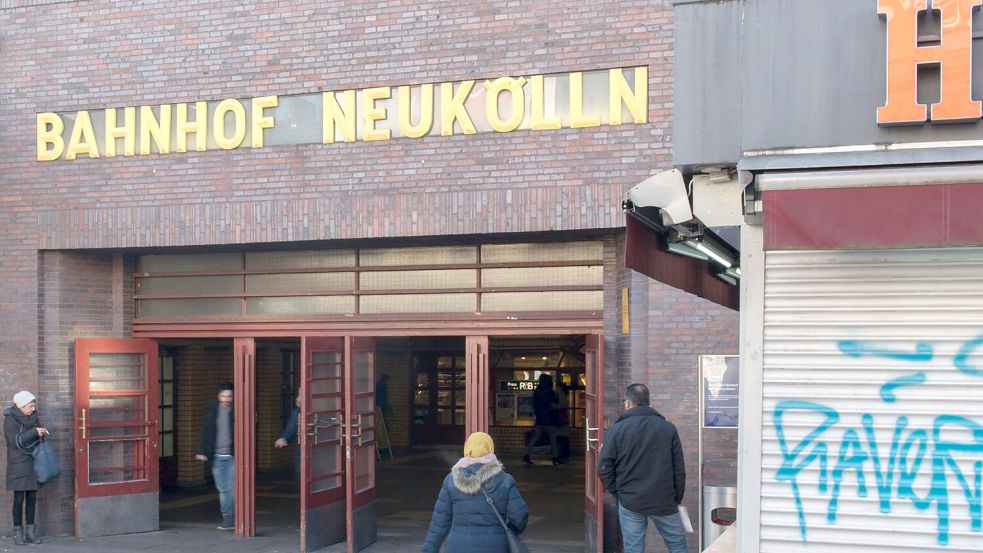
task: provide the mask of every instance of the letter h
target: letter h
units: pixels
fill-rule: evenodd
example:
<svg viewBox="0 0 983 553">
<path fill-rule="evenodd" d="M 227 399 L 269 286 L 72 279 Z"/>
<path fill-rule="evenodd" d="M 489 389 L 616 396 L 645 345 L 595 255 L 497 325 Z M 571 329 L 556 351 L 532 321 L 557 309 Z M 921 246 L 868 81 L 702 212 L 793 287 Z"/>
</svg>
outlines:
<svg viewBox="0 0 983 553">
<path fill-rule="evenodd" d="M 918 47 L 918 13 L 927 9 L 928 0 L 878 0 L 878 13 L 886 17 L 887 25 L 887 98 L 885 104 L 877 109 L 877 124 L 904 124 L 921 123 L 928 120 L 928 107 L 917 102 L 917 67 L 922 64 L 940 64 L 940 101 L 931 108 L 931 120 L 953 122 L 979 119 L 983 114 L 980 101 L 973 100 L 971 95 L 972 73 L 972 23 L 973 11 L 983 0 L 933 0 L 933 7 L 941 12 L 941 29 L 939 45 Z"/>
</svg>

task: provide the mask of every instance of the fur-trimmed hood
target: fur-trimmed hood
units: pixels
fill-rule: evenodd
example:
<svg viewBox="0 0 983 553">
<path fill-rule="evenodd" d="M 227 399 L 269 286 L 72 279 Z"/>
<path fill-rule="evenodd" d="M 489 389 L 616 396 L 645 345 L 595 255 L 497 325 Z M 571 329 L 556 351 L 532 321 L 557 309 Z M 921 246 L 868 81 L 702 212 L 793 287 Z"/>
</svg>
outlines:
<svg viewBox="0 0 983 553">
<path fill-rule="evenodd" d="M 504 472 L 504 468 L 501 462 L 496 460 L 480 465 L 474 465 L 467 467 L 454 467 L 451 472 L 454 485 L 456 489 L 465 494 L 471 495 L 475 495 L 481 492 L 481 486 L 493 478 Z"/>
</svg>

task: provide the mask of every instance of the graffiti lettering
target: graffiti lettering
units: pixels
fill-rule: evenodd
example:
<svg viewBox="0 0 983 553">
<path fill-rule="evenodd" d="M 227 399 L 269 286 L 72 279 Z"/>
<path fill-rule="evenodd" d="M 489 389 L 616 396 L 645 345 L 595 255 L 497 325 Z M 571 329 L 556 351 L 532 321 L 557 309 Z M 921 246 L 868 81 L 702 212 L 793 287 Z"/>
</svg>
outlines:
<svg viewBox="0 0 983 553">
<path fill-rule="evenodd" d="M 857 497 L 868 497 L 868 479 L 876 490 L 880 513 L 891 513 L 893 501 L 909 502 L 919 511 L 934 509 L 937 520 L 937 540 L 940 545 L 948 544 L 950 529 L 950 492 L 965 496 L 972 531 L 979 532 L 983 529 L 983 424 L 957 414 L 940 414 L 934 417 L 931 428 L 913 428 L 907 415 L 896 415 L 889 447 L 881 452 L 873 413 L 862 413 L 859 428 L 843 425 L 841 413 L 833 406 L 806 400 L 785 400 L 775 406 L 773 416 L 782 462 L 775 475 L 776 480 L 790 484 L 803 543 L 807 543 L 808 526 L 802 500 L 803 492 L 800 476 L 807 468 L 818 469 L 818 493 L 830 495 L 825 514 L 829 523 L 836 523 L 844 479 L 856 480 Z M 923 363 L 933 360 L 934 352 L 930 344 L 919 342 L 912 353 L 871 346 L 852 339 L 837 343 L 841 352 L 851 357 L 872 356 L 907 362 Z M 953 359 L 954 368 L 966 375 L 983 378 L 983 367 L 971 365 L 971 356 L 983 347 L 983 335 L 965 343 Z M 895 392 L 899 387 L 923 385 L 928 379 L 924 371 L 890 380 L 881 387 L 880 396 L 884 403 L 891 404 L 897 401 Z M 803 420 L 816 421 L 808 423 L 808 433 L 795 444 L 787 439 L 790 416 L 801 426 Z M 920 473 L 929 478 L 928 489 L 920 492 L 915 489 Z"/>
</svg>

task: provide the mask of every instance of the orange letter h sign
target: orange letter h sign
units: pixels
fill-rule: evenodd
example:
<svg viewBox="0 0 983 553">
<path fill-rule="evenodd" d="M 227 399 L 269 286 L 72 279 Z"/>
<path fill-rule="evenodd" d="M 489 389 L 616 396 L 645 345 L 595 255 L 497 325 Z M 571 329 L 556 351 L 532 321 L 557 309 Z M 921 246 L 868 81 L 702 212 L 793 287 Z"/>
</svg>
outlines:
<svg viewBox="0 0 983 553">
<path fill-rule="evenodd" d="M 917 43 L 917 18 L 919 12 L 927 9 L 927 0 L 878 0 L 878 13 L 886 17 L 887 25 L 887 99 L 885 105 L 877 109 L 877 124 L 908 124 L 928 121 L 928 107 L 917 102 L 917 67 L 921 64 L 939 64 L 941 76 L 941 100 L 931 108 L 931 120 L 936 121 L 963 121 L 981 119 L 981 102 L 973 100 L 971 94 L 971 77 L 972 19 L 973 11 L 983 0 L 933 0 L 933 8 L 941 12 L 941 42 L 935 46 L 919 47 Z"/>
</svg>

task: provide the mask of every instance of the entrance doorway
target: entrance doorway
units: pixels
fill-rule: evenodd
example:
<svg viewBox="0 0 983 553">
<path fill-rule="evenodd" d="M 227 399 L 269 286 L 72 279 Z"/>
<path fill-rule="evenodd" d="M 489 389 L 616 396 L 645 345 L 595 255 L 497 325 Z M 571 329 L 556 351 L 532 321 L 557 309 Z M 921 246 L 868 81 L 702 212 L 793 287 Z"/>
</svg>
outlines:
<svg viewBox="0 0 983 553">
<path fill-rule="evenodd" d="M 442 476 L 460 455 L 466 431 L 485 430 L 495 437 L 499 457 L 516 477 L 533 512 L 528 537 L 561 552 L 591 548 L 595 520 L 577 507 L 580 496 L 592 501 L 590 482 L 599 434 L 590 424 L 599 413 L 596 388 L 599 374 L 598 337 L 581 335 L 531 336 L 406 337 L 304 336 L 297 338 L 183 338 L 118 340 L 120 346 L 140 351 L 141 363 L 144 391 L 129 390 L 154 414 L 146 442 L 157 452 L 156 459 L 170 459 L 153 467 L 154 507 L 164 525 L 211 525 L 218 520 L 218 504 L 207 468 L 194 461 L 205 406 L 215 399 L 220 382 L 232 380 L 236 388 L 236 533 L 241 536 L 268 536 L 276 532 L 293 533 L 302 552 L 345 541 L 351 553 L 376 543 L 380 527 L 388 534 L 394 521 L 407 515 L 387 508 L 402 493 L 430 504 L 409 515 L 424 529 Z M 532 428 L 527 397 L 541 374 L 553 375 L 563 396 L 566 425 L 561 465 L 553 468 L 549 451 L 529 468 L 521 466 L 527 432 Z M 420 452 L 410 447 L 420 406 L 430 413 L 450 412 L 447 427 L 458 426 Z M 275 448 L 299 394 L 298 447 Z M 383 462 L 376 443 L 382 439 L 399 453 Z M 420 471 L 434 471 L 432 483 Z M 387 397 L 377 406 L 377 394 Z M 426 391 L 426 404 L 418 398 Z"/>
</svg>

